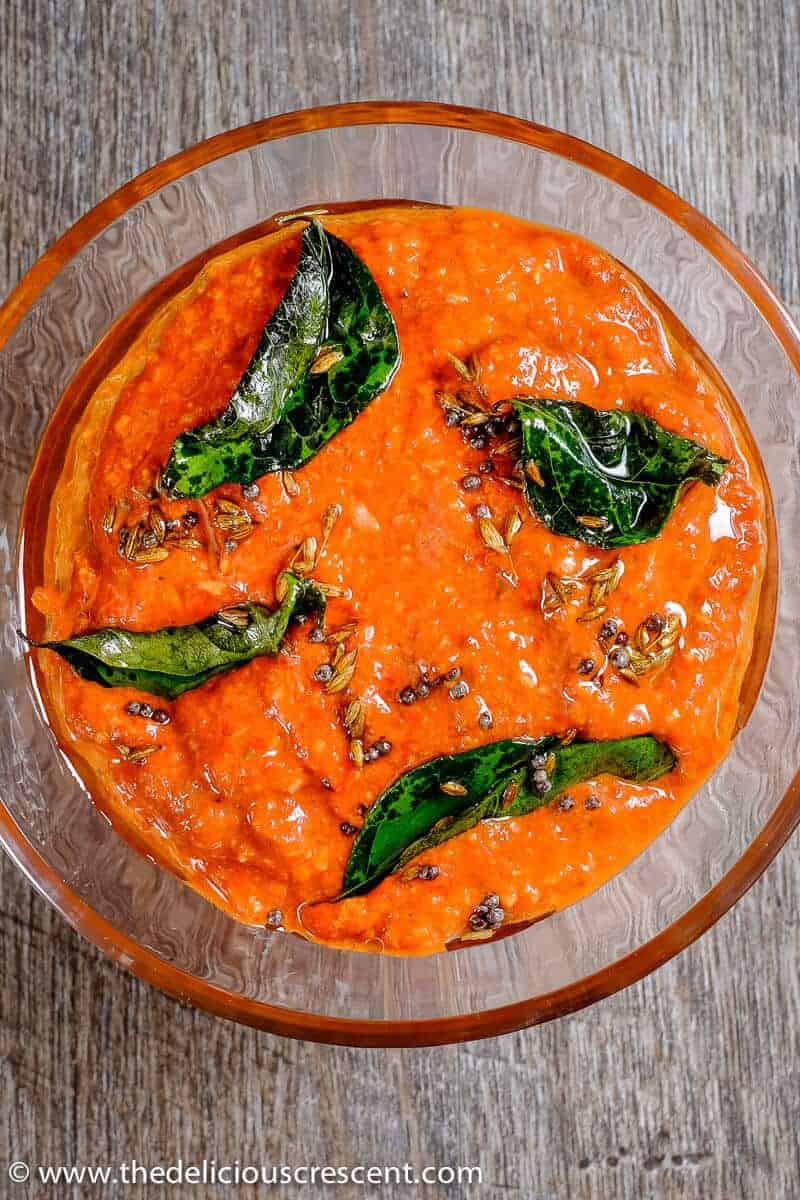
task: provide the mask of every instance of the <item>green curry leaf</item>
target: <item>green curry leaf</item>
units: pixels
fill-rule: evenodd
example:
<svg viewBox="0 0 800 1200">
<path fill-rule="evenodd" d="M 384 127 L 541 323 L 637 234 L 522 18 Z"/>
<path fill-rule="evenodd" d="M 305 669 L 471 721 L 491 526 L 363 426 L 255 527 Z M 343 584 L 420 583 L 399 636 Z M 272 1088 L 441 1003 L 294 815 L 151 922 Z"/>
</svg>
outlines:
<svg viewBox="0 0 800 1200">
<path fill-rule="evenodd" d="M 325 599 L 313 583 L 286 572 L 283 577 L 285 587 L 283 600 L 275 611 L 253 603 L 226 610 L 196 624 L 168 627 L 152 632 L 134 632 L 116 628 L 106 628 L 62 641 L 33 644 L 58 652 L 82 677 L 107 687 L 131 687 L 171 700 L 215 677 L 262 655 L 276 655 L 290 624 L 301 615 L 324 612 Z"/>
<path fill-rule="evenodd" d="M 400 354 L 395 323 L 367 266 L 345 243 L 314 222 L 305 229 L 297 268 L 289 288 L 267 324 L 256 351 L 225 411 L 218 418 L 178 436 L 163 474 L 164 483 L 174 495 L 198 497 L 224 482 L 249 483 L 266 473 L 301 468 L 388 386 L 399 364 Z M 330 366 L 324 371 L 313 370 L 321 348 L 329 351 Z"/>
<path fill-rule="evenodd" d="M 531 510 L 554 532 L 606 549 L 649 541 L 660 533 L 687 483 L 698 480 L 715 487 L 728 462 L 692 440 L 670 433 L 649 417 L 625 410 L 600 411 L 578 402 L 520 398 L 513 403 L 521 423 L 523 463 L 535 463 L 538 479 L 525 474 L 526 497 Z"/>
<path fill-rule="evenodd" d="M 639 784 L 657 778 L 674 768 L 676 760 L 668 746 L 649 734 L 629 738 L 599 741 L 575 741 L 563 747 L 556 737 L 505 739 L 454 755 L 446 755 L 430 760 L 399 777 L 372 805 L 351 849 L 339 899 L 365 893 L 420 854 L 464 832 L 484 820 L 526 815 L 580 782 L 608 773 Z M 541 792 L 532 774 L 544 759 L 549 763 L 549 787 Z"/>
</svg>

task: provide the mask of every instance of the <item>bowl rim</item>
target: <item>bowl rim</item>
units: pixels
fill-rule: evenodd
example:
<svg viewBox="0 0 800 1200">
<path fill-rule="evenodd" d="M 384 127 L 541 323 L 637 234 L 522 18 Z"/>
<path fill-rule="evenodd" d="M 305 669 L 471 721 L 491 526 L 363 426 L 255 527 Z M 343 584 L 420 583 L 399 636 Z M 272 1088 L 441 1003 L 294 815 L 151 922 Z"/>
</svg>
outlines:
<svg viewBox="0 0 800 1200">
<path fill-rule="evenodd" d="M 416 1046 L 446 1044 L 500 1035 L 572 1013 L 642 979 L 695 941 L 753 885 L 800 822 L 800 770 L 773 813 L 733 867 L 678 920 L 628 954 L 587 977 L 539 997 L 469 1014 L 416 1021 L 368 1021 L 301 1013 L 245 997 L 237 997 L 170 964 L 119 931 L 69 888 L 21 831 L 0 802 L 0 840 L 12 859 L 36 888 L 82 936 L 127 970 L 168 994 L 217 1015 L 281 1035 L 320 1042 L 360 1046 Z M 519 142 L 575 162 L 631 191 L 684 229 L 725 268 L 761 313 L 800 378 L 800 334 L 790 314 L 757 269 L 718 227 L 667 187 L 633 165 L 574 136 L 516 117 L 487 110 L 431 102 L 367 101 L 303 109 L 253 122 L 204 140 L 154 165 L 109 195 L 69 228 L 30 268 L 0 307 L 0 349 L 56 274 L 91 240 L 130 208 L 166 184 L 218 158 L 263 142 L 343 126 L 412 124 L 457 128 Z"/>
</svg>

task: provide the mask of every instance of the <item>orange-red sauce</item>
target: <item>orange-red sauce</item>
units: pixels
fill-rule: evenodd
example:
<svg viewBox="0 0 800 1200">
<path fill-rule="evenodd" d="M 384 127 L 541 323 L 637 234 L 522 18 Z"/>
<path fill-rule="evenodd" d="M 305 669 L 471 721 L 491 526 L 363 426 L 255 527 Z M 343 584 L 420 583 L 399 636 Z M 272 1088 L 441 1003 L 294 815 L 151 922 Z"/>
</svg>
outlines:
<svg viewBox="0 0 800 1200">
<path fill-rule="evenodd" d="M 243 501 L 241 488 L 229 484 L 201 501 L 157 501 L 166 518 L 195 510 L 202 549 L 173 551 L 164 562 L 135 566 L 117 554 L 119 525 L 146 515 L 149 490 L 178 433 L 222 411 L 294 269 L 300 240 L 296 225 L 215 260 L 151 324 L 92 398 L 75 431 L 50 512 L 43 584 L 32 597 L 54 639 L 108 624 L 144 630 L 197 620 L 246 598 L 272 604 L 275 578 L 305 536 L 319 537 L 322 514 L 335 503 L 343 509 L 315 575 L 348 591 L 329 603 L 329 627 L 355 621 L 358 664 L 349 692 L 330 696 L 312 676 L 330 652 L 296 627 L 283 653 L 236 670 L 171 703 L 83 681 L 53 652 L 38 652 L 46 704 L 61 741 L 119 827 L 208 898 L 242 921 L 260 923 L 278 908 L 286 928 L 329 943 L 397 953 L 435 952 L 465 929 L 472 907 L 497 891 L 511 923 L 571 904 L 611 877 L 657 835 L 728 750 L 753 637 L 766 544 L 762 487 L 720 391 L 672 335 L 633 277 L 596 247 L 572 235 L 477 210 L 376 209 L 324 219 L 369 265 L 397 322 L 404 361 L 389 389 L 294 477 L 300 494 L 273 475 L 261 479 L 258 499 Z M 459 386 L 447 355 L 477 355 L 490 402 L 524 394 L 634 408 L 732 460 L 718 489 L 695 485 L 686 490 L 661 537 L 642 546 L 603 552 L 551 533 L 527 512 L 519 494 L 486 474 L 479 492 L 467 492 L 459 482 L 487 457 L 446 426 L 435 392 Z M 558 733 L 573 728 L 591 739 L 652 732 L 672 745 L 680 763 L 671 776 L 642 787 L 607 778 L 575 788 L 570 812 L 551 805 L 525 818 L 484 823 L 424 856 L 440 869 L 434 881 L 392 876 L 366 895 L 338 903 L 302 904 L 337 894 L 352 842 L 341 823 L 361 824 L 363 812 L 398 775 L 432 756 L 512 735 Z M 634 686 L 608 671 L 602 686 L 577 673 L 578 662 L 598 656 L 598 621 L 584 623 L 585 589 L 555 613 L 542 610 L 543 576 L 582 576 L 620 557 L 625 571 L 606 612 L 632 631 L 650 612 L 672 610 L 686 620 L 680 644 L 666 668 Z M 366 701 L 367 741 L 390 739 L 391 753 L 358 769 L 350 760 L 340 711 L 354 695 Z M 505 557 L 483 545 L 473 511 L 486 503 L 500 528 L 515 506 L 526 516 L 513 547 L 514 586 Z M 420 662 L 442 672 L 458 664 L 470 694 L 454 701 L 445 686 L 411 707 L 397 702 L 402 687 L 417 682 Z M 256 531 L 228 554 L 208 517 L 220 495 L 244 506 Z M 168 709 L 172 721 L 162 727 L 123 711 L 132 698 Z M 160 747 L 143 765 L 123 761 L 114 744 Z M 113 535 L 102 528 L 111 506 L 117 506 Z M 478 719 L 488 709 L 494 722 L 488 732 Z"/>
</svg>

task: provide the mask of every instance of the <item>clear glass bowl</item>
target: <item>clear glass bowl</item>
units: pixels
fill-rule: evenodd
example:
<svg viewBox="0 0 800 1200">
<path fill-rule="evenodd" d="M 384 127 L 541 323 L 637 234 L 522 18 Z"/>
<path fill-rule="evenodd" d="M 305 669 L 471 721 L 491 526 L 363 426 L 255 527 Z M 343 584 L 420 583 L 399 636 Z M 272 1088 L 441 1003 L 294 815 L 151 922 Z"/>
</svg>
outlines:
<svg viewBox="0 0 800 1200">
<path fill-rule="evenodd" d="M 570 1012 L 639 979 L 700 935 L 748 888 L 787 838 L 800 815 L 800 628 L 798 435 L 800 430 L 800 339 L 782 306 L 743 255 L 698 213 L 647 175 L 578 140 L 516 119 L 476 111 L 424 104 L 363 104 L 308 111 L 247 126 L 192 148 L 145 173 L 100 204 L 44 255 L 0 310 L 0 437 L 3 459 L 0 555 L 3 629 L 0 838 L 11 857 L 75 928 L 117 962 L 169 992 L 219 1014 L 292 1036 L 357 1044 L 432 1044 L 500 1033 Z M 124 315 L 158 297 L 210 250 L 282 212 L 325 204 L 392 198 L 487 207 L 574 231 L 600 244 L 637 273 L 677 316 L 721 374 L 738 401 L 759 447 L 772 488 L 778 522 L 766 597 L 780 601 L 771 656 L 769 611 L 756 655 L 766 672 L 754 671 L 747 707 L 753 710 L 725 762 L 659 838 L 609 884 L 574 907 L 503 940 L 425 959 L 388 958 L 337 951 L 237 924 L 123 841 L 91 803 L 48 730 L 15 630 L 22 622 L 19 521 L 29 471 L 45 425 L 69 383 L 103 360 L 103 338 Z"/>
</svg>

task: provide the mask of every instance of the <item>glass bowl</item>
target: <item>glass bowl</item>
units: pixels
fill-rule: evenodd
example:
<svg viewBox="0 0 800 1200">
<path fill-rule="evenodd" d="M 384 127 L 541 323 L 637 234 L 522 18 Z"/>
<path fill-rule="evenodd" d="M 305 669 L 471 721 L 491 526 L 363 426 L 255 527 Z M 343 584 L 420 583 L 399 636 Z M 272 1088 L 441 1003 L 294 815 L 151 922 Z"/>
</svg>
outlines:
<svg viewBox="0 0 800 1200">
<path fill-rule="evenodd" d="M 796 546 L 800 545 L 800 503 L 796 451 L 800 422 L 800 339 L 784 309 L 743 255 L 699 213 L 642 172 L 574 138 L 511 117 L 432 104 L 370 103 L 312 110 L 260 122 L 211 139 L 151 169 L 92 210 L 40 259 L 0 311 L 0 440 L 3 454 L 1 566 L 3 627 L 0 839 L 18 866 L 75 928 L 111 958 L 169 993 L 223 1016 L 293 1036 L 355 1045 L 434 1044 L 502 1033 L 574 1011 L 642 977 L 700 935 L 752 884 L 789 835 L 800 815 L 800 637 Z M 756 654 L 744 701 L 750 715 L 725 761 L 661 836 L 612 881 L 577 905 L 501 940 L 427 958 L 389 958 L 334 950 L 235 923 L 121 839 L 93 805 L 50 734 L 16 629 L 23 624 L 22 574 L 36 576 L 35 553 L 19 534 L 26 483 L 40 437 L 62 394 L 101 374 L 121 334 L 196 269 L 212 249 L 241 240 L 279 211 L 391 198 L 486 207 L 568 229 L 597 242 L 633 270 L 673 311 L 736 396 L 758 446 L 772 490 L 777 518 Z M 775 601 L 778 605 L 772 653 L 769 644 Z"/>
</svg>

